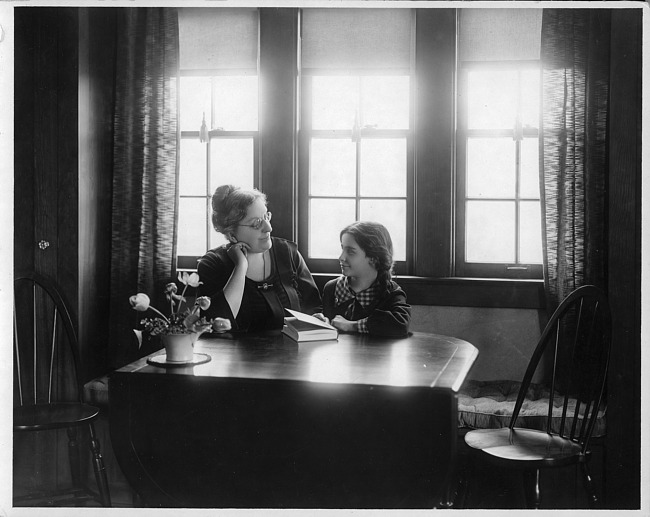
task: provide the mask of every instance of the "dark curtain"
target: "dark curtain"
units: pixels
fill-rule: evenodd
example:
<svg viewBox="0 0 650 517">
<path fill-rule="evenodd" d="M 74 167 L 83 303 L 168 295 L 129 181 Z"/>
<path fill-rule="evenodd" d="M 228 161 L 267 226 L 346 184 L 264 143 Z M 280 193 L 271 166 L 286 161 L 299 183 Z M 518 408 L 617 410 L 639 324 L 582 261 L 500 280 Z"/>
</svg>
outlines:
<svg viewBox="0 0 650 517">
<path fill-rule="evenodd" d="M 564 297 L 576 288 L 586 284 L 594 284 L 606 290 L 606 227 L 608 111 L 610 36 L 610 11 L 598 9 L 544 9 L 542 27 L 541 55 L 543 70 L 543 123 L 540 178 L 542 197 L 542 219 L 544 227 L 544 275 L 548 309 L 552 311 Z"/>
<path fill-rule="evenodd" d="M 176 240 L 177 198 L 177 159 L 179 143 L 178 118 L 178 16 L 175 8 L 128 8 L 119 10 L 117 25 L 117 42 L 113 156 L 114 160 L 112 217 L 111 283 L 109 362 L 112 367 L 119 367 L 147 351 L 139 349 L 133 330 L 140 315 L 131 309 L 127 298 L 140 291 L 149 295 L 154 306 L 161 307 L 164 285 L 173 279 Z"/>
</svg>

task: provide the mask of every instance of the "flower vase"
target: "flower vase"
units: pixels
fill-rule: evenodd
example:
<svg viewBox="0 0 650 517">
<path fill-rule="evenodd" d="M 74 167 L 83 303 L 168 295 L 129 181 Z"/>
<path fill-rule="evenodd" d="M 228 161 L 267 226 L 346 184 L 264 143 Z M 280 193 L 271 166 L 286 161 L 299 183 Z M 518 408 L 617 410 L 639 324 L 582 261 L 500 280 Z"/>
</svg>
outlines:
<svg viewBox="0 0 650 517">
<path fill-rule="evenodd" d="M 161 335 L 162 343 L 165 349 L 167 362 L 174 363 L 182 363 L 191 362 L 194 357 L 194 345 L 195 337 L 191 334 L 175 334 Z"/>
</svg>

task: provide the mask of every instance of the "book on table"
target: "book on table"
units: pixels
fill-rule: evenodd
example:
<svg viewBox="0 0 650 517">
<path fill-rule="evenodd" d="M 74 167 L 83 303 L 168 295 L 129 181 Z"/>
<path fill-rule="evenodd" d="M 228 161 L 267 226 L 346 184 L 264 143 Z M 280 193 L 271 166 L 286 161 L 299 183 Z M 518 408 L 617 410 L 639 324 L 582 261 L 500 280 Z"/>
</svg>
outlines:
<svg viewBox="0 0 650 517">
<path fill-rule="evenodd" d="M 338 337 L 338 330 L 331 325 L 313 316 L 289 309 L 284 309 L 292 315 L 284 318 L 283 334 L 298 342 L 328 340 L 336 340 Z"/>
</svg>

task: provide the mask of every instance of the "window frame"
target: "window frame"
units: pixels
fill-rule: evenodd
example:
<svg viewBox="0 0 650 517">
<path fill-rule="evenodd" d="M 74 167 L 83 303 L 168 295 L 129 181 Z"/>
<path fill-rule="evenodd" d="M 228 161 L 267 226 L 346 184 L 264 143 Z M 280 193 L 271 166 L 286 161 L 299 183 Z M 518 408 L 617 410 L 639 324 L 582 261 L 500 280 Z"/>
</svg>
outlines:
<svg viewBox="0 0 650 517">
<path fill-rule="evenodd" d="M 414 227 L 413 180 L 414 176 L 413 141 L 413 73 L 411 69 L 398 68 L 394 69 L 370 69 L 340 70 L 302 69 L 300 76 L 301 102 L 299 107 L 301 123 L 298 140 L 299 151 L 298 174 L 299 189 L 298 202 L 299 220 L 305 222 L 298 227 L 299 248 L 311 272 L 327 274 L 340 269 L 338 259 L 312 258 L 308 256 L 309 205 L 311 199 L 325 198 L 354 199 L 357 219 L 359 215 L 359 201 L 367 199 L 404 199 L 406 206 L 406 260 L 395 261 L 394 272 L 400 275 L 411 274 Z M 311 139 L 319 137 L 353 139 L 353 128 L 343 130 L 311 129 L 312 81 L 314 76 L 383 76 L 396 75 L 409 77 L 409 129 L 382 129 L 362 127 L 358 129 L 359 138 L 356 142 L 356 178 L 357 188 L 354 196 L 311 196 L 309 188 Z M 360 169 L 360 149 L 362 139 L 395 137 L 404 138 L 406 142 L 406 196 L 362 196 L 358 189 Z"/>
<path fill-rule="evenodd" d="M 489 263 L 465 261 L 466 242 L 465 237 L 466 203 L 471 198 L 466 195 L 467 165 L 467 147 L 469 139 L 475 137 L 511 137 L 515 142 L 516 192 L 513 198 L 502 198 L 506 201 L 515 201 L 515 257 L 519 252 L 519 203 L 533 199 L 520 196 L 519 192 L 521 143 L 525 137 L 541 139 L 541 116 L 536 128 L 521 128 L 521 140 L 516 137 L 517 128 L 507 129 L 471 129 L 467 127 L 468 118 L 467 105 L 469 97 L 469 72 L 477 70 L 510 70 L 521 71 L 525 69 L 537 68 L 540 75 L 540 100 L 541 98 L 541 62 L 537 60 L 511 60 L 509 61 L 466 61 L 458 63 L 458 98 L 464 100 L 458 102 L 456 177 L 455 203 L 456 209 L 454 276 L 505 279 L 541 279 L 543 275 L 543 263 L 526 263 L 517 261 L 513 263 Z"/>
<path fill-rule="evenodd" d="M 545 308 L 543 280 L 488 278 L 466 278 L 454 276 L 453 232 L 455 219 L 456 99 L 457 36 L 458 10 L 454 8 L 414 8 L 415 28 L 413 39 L 415 53 L 412 64 L 417 82 L 412 79 L 413 183 L 413 213 L 417 212 L 418 217 L 412 237 L 413 263 L 409 265 L 411 275 L 401 275 L 396 279 L 407 292 L 410 304 L 479 307 Z M 260 86 L 260 168 L 256 179 L 269 198 L 269 207 L 274 213 L 283 215 L 273 224 L 275 236 L 295 241 L 302 247 L 304 239 L 299 231 L 298 211 L 302 194 L 302 157 L 298 151 L 301 135 L 299 106 L 301 97 L 299 72 L 300 8 L 284 9 L 260 8 L 260 40 L 258 65 Z M 328 280 L 341 275 L 338 267 L 328 273 L 312 273 L 320 288 Z M 427 94 L 432 91 L 436 92 L 436 97 Z"/>
</svg>

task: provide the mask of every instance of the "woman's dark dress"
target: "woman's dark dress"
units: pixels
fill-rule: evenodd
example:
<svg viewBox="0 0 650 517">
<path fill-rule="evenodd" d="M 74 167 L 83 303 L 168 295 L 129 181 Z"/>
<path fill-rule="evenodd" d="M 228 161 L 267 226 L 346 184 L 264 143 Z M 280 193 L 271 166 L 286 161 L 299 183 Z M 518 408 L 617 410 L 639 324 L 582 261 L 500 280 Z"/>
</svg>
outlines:
<svg viewBox="0 0 650 517">
<path fill-rule="evenodd" d="M 211 297 L 211 307 L 202 313 L 208 318 L 219 317 L 230 319 L 233 330 L 250 331 L 276 329 L 282 328 L 285 315 L 284 307 L 310 314 L 321 311 L 321 297 L 313 278 L 297 248 L 297 244 L 284 239 L 272 237 L 272 246 L 269 252 L 271 259 L 271 276 L 264 281 L 258 283 L 246 277 L 241 307 L 235 319 L 222 291 L 231 275 L 235 265 L 229 256 L 225 245 L 208 251 L 199 261 L 197 269 L 202 284 L 198 287 L 198 295 Z"/>
</svg>

